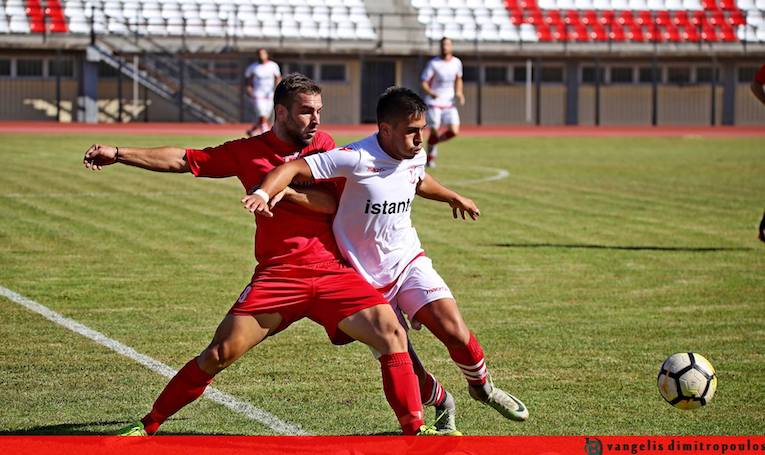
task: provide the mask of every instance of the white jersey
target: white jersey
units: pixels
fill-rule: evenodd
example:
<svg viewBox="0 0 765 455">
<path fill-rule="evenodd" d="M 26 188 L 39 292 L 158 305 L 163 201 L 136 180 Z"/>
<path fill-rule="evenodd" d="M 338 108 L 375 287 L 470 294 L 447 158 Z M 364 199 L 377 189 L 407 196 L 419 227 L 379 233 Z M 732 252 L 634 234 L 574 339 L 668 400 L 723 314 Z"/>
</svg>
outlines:
<svg viewBox="0 0 765 455">
<path fill-rule="evenodd" d="M 431 91 L 435 93 L 437 97 L 426 96 L 426 103 L 431 106 L 447 108 L 454 106 L 455 88 L 455 82 L 458 77 L 462 78 L 463 72 L 462 61 L 458 58 L 453 56 L 449 59 L 445 60 L 440 57 L 435 57 L 429 61 L 421 76 L 421 81 L 428 81 Z"/>
<path fill-rule="evenodd" d="M 376 288 L 383 288 L 394 282 L 410 262 L 423 251 L 417 234 L 411 222 L 411 208 L 418 183 L 424 176 L 426 157 L 423 151 L 410 160 L 396 160 L 383 151 L 378 142 L 376 133 L 364 139 L 334 150 L 305 157 L 315 179 L 343 178 L 345 182 L 333 224 L 333 231 L 340 250 L 344 256 L 365 279 Z"/>
<path fill-rule="evenodd" d="M 248 67 L 245 72 L 245 77 L 249 78 L 252 77 L 252 81 L 253 93 L 255 98 L 273 98 L 275 86 L 275 79 L 281 76 L 280 70 L 278 64 L 272 60 L 264 63 L 255 62 Z"/>
</svg>

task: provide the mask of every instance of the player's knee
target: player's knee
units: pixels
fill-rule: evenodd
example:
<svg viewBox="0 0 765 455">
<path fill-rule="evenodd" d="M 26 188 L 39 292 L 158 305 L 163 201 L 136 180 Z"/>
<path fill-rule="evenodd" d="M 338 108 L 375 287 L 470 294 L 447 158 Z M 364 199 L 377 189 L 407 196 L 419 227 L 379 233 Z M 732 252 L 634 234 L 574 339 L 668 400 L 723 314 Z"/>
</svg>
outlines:
<svg viewBox="0 0 765 455">
<path fill-rule="evenodd" d="M 380 342 L 385 349 L 384 353 L 399 352 L 403 352 L 407 350 L 407 341 L 406 332 L 402 326 L 397 322 L 385 322 L 381 328 L 380 326 Z"/>
<path fill-rule="evenodd" d="M 229 343 L 222 342 L 210 346 L 201 354 L 201 368 L 211 374 L 216 374 L 231 365 L 238 357 L 233 345 Z"/>
<path fill-rule="evenodd" d="M 468 345 L 470 337 L 470 333 L 463 321 L 455 319 L 451 319 L 442 321 L 442 329 L 440 332 L 439 338 L 444 345 L 448 348 L 461 348 Z"/>
</svg>

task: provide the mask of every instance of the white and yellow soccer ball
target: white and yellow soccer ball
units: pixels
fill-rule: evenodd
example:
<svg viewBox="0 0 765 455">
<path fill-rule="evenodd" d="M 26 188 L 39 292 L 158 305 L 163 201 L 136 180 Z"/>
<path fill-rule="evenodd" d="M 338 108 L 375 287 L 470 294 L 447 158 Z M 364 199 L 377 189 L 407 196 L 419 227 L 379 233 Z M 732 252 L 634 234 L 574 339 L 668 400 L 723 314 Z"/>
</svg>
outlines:
<svg viewBox="0 0 765 455">
<path fill-rule="evenodd" d="M 662 396 L 667 402 L 676 407 L 684 410 L 697 409 L 707 404 L 713 397 L 717 387 L 717 376 L 714 368 L 708 360 L 699 354 L 689 352 L 687 353 L 676 353 L 667 358 L 660 368 L 657 381 L 659 390 Z"/>
</svg>

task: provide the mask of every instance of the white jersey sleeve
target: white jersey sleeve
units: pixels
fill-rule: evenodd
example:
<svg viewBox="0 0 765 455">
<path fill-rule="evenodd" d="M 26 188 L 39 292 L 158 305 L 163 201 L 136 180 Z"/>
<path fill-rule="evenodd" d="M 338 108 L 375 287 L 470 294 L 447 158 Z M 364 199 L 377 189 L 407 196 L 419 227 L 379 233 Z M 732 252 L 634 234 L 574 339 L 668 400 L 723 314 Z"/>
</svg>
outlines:
<svg viewBox="0 0 765 455">
<path fill-rule="evenodd" d="M 353 174 L 360 161 L 360 152 L 343 146 L 324 153 L 318 153 L 305 157 L 305 159 L 315 179 L 328 179 L 340 177 L 347 177 Z"/>
<path fill-rule="evenodd" d="M 421 74 L 421 78 L 420 76 L 421 81 L 430 81 L 433 77 L 435 73 L 434 65 L 434 61 L 432 58 L 428 63 L 425 68 Z"/>
</svg>

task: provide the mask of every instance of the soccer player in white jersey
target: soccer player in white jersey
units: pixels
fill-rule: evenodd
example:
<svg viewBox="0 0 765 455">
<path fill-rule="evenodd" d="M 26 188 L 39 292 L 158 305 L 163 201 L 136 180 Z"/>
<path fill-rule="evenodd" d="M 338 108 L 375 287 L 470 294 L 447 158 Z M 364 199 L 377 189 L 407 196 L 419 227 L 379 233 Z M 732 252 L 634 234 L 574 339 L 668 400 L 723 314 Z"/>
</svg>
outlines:
<svg viewBox="0 0 765 455">
<path fill-rule="evenodd" d="M 246 209 L 254 213 L 269 216 L 268 201 L 294 179 L 340 179 L 342 188 L 332 230 L 343 255 L 365 279 L 384 294 L 394 307 L 406 314 L 414 327 L 424 325 L 446 346 L 452 359 L 465 376 L 471 397 L 494 408 L 508 419 L 522 421 L 528 419 L 528 410 L 521 401 L 493 385 L 486 366 L 482 347 L 464 322 L 452 293 L 424 253 L 410 217 L 414 195 L 450 204 L 455 218 L 469 216 L 475 220 L 481 213 L 474 202 L 444 187 L 424 171 L 426 158 L 422 151 L 422 139 L 427 107 L 418 95 L 406 88 L 391 87 L 380 97 L 377 107 L 378 132 L 360 141 L 341 148 L 290 162 L 270 172 L 256 191 L 242 200 Z"/>
<path fill-rule="evenodd" d="M 428 106 L 427 119 L 430 130 L 427 146 L 427 166 L 435 168 L 435 160 L 437 156 L 437 144 L 448 140 L 456 136 L 459 132 L 460 118 L 455 102 L 464 105 L 463 82 L 463 69 L 461 60 L 453 55 L 453 48 L 452 41 L 445 36 L 440 43 L 440 56 L 434 58 L 429 61 L 421 76 L 421 86 L 426 96 L 426 102 Z M 442 126 L 446 126 L 444 130 L 440 130 Z"/>
<path fill-rule="evenodd" d="M 276 62 L 269 60 L 269 56 L 266 49 L 262 48 L 258 50 L 258 61 L 248 66 L 245 72 L 246 85 L 246 92 L 248 96 L 253 102 L 255 118 L 255 122 L 251 128 L 247 130 L 246 134 L 251 137 L 271 130 L 269 121 L 274 108 L 273 96 L 276 85 L 281 81 L 281 74 L 279 66 Z"/>
</svg>

